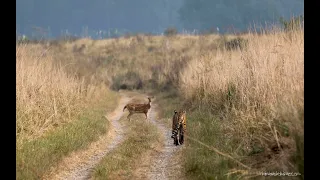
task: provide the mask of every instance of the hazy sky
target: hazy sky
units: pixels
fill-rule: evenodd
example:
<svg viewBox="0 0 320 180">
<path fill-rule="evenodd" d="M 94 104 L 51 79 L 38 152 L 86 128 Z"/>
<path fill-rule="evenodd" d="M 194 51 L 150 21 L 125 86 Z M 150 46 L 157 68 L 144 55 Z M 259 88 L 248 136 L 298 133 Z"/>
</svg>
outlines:
<svg viewBox="0 0 320 180">
<path fill-rule="evenodd" d="M 268 21 L 272 19 L 276 20 L 280 16 L 288 17 L 293 14 L 303 14 L 304 5 L 304 0 L 89 0 L 16 0 L 16 20 L 17 32 L 31 36 L 39 36 L 40 32 L 36 27 L 40 27 L 47 30 L 46 36 L 58 36 L 67 31 L 73 35 L 93 34 L 95 31 L 113 29 L 117 29 L 123 32 L 142 32 L 161 33 L 168 27 L 175 27 L 180 31 L 183 29 L 204 29 L 210 27 L 219 26 L 222 31 L 224 27 L 232 25 L 237 28 L 242 29 L 247 28 L 248 22 L 255 21 Z"/>
</svg>

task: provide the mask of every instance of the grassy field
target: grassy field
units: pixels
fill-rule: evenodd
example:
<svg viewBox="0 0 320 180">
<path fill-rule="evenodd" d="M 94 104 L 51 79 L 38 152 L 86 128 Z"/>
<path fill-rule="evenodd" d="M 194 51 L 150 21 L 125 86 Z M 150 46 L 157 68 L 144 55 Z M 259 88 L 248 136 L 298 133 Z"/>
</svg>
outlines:
<svg viewBox="0 0 320 180">
<path fill-rule="evenodd" d="M 17 61 L 17 68 L 21 65 L 20 76 L 17 71 L 17 117 L 17 144 L 24 139 L 38 138 L 72 120 L 79 111 L 83 105 L 91 106 L 88 100 L 95 101 L 90 95 L 99 97 L 101 87 L 106 86 L 113 90 L 125 89 L 146 92 L 153 91 L 161 106 L 162 115 L 169 125 L 173 110 L 182 108 L 187 110 L 187 135 L 195 140 L 187 139 L 184 152 L 184 164 L 185 174 L 192 179 L 233 179 L 257 171 L 279 171 L 304 173 L 304 36 L 303 28 L 288 32 L 278 29 L 259 34 L 251 33 L 239 36 L 231 35 L 224 36 L 214 35 L 186 36 L 179 35 L 167 37 L 141 35 L 105 40 L 82 39 L 66 42 L 59 41 L 48 44 L 29 45 L 25 48 L 49 49 L 46 51 L 38 51 L 52 59 L 52 66 L 43 72 L 53 72 L 50 82 L 42 76 L 29 72 L 37 72 L 45 61 L 30 61 L 33 69 L 24 72 L 24 62 Z M 106 161 L 98 167 L 94 177 L 105 177 L 112 170 L 118 170 L 121 165 L 129 168 L 132 163 L 129 156 L 128 161 L 119 159 L 116 164 Z M 126 148 L 121 147 L 113 153 L 126 154 Z M 141 147 L 131 146 L 134 140 L 126 143 L 126 147 L 137 148 L 137 153 Z M 60 114 L 55 113 L 55 109 L 65 112 L 62 118 L 58 118 Z M 211 147 L 220 150 L 225 155 L 217 154 Z M 34 83 L 33 79 L 43 79 L 41 83 Z M 17 59 L 22 56 L 18 52 L 23 50 L 17 48 Z M 115 155 L 108 155 L 108 158 L 115 158 Z M 57 78 L 60 75 L 68 78 Z M 26 98 L 34 98 L 31 102 Z M 246 166 L 241 166 L 237 160 Z M 52 71 L 53 66 L 58 70 Z"/>
<path fill-rule="evenodd" d="M 277 31 L 264 35 L 251 34 L 247 36 L 248 42 L 247 48 L 243 51 L 238 50 L 230 52 L 220 51 L 208 53 L 191 61 L 181 74 L 180 92 L 182 92 L 184 99 L 188 99 L 194 109 L 189 121 L 192 128 L 189 135 L 207 144 L 218 148 L 238 159 L 256 170 L 261 171 L 303 172 L 303 162 L 304 110 L 304 35 L 302 30 L 286 33 Z M 202 150 L 197 148 L 199 145 L 193 144 L 186 157 L 191 157 L 186 164 L 191 173 L 201 174 L 205 177 L 213 177 L 220 173 L 233 167 L 235 171 L 244 168 L 234 166 Z M 219 172 L 211 170 L 219 168 Z M 217 168 L 212 167 L 217 164 Z M 246 171 L 238 171 L 241 173 Z"/>
<path fill-rule="evenodd" d="M 138 36 L 124 37 L 113 39 L 102 40 L 80 39 L 75 41 L 63 42 L 52 42 L 49 46 L 54 53 L 55 62 L 59 64 L 68 65 L 66 69 L 69 74 L 74 74 L 78 77 L 84 77 L 98 83 L 104 82 L 106 84 L 110 85 L 111 89 L 115 90 L 124 89 L 131 90 L 136 89 L 140 90 L 145 89 L 153 89 L 166 90 L 174 85 L 179 79 L 179 74 L 187 62 L 205 52 L 222 47 L 234 38 L 233 36 L 223 37 L 216 35 L 209 35 L 201 37 L 193 36 L 182 36 L 180 35 L 172 37 L 137 35 Z"/>
<path fill-rule="evenodd" d="M 108 111 L 112 111 L 116 106 L 118 102 L 118 94 L 107 89 L 107 87 L 87 84 L 80 80 L 66 74 L 62 67 L 57 66 L 53 66 L 52 54 L 42 54 L 46 52 L 38 45 L 19 45 L 17 48 L 17 64 L 16 105 L 16 167 L 17 179 L 37 179 L 42 177 L 50 167 L 54 165 L 66 155 L 71 152 L 85 147 L 101 135 L 107 132 L 108 121 L 103 117 Z"/>
<path fill-rule="evenodd" d="M 183 108 L 187 110 L 187 124 L 188 130 L 187 135 L 194 140 L 189 139 L 183 154 L 186 158 L 184 164 L 185 174 L 192 179 L 222 179 L 254 176 L 254 172 L 296 172 L 303 175 L 295 178 L 303 180 L 304 166 L 304 129 L 304 35 L 302 30 L 291 32 L 285 32 L 278 30 L 267 34 L 249 34 L 244 37 L 248 40 L 245 49 L 236 49 L 229 51 L 223 49 L 207 52 L 190 60 L 179 74 L 176 91 L 166 92 L 161 92 L 158 98 L 162 108 L 162 114 L 166 119 L 169 128 L 174 109 Z M 217 154 L 212 148 L 219 150 L 225 155 Z M 238 161 L 246 166 L 239 165 Z M 203 143 L 211 148 L 206 147 Z"/>
</svg>

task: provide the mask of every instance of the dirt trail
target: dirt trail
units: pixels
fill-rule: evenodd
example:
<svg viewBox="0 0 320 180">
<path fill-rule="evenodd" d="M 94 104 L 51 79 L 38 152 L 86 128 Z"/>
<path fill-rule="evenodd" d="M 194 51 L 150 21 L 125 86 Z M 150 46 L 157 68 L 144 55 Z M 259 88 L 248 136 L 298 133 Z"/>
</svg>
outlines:
<svg viewBox="0 0 320 180">
<path fill-rule="evenodd" d="M 161 140 L 160 144 L 154 145 L 154 150 L 146 153 L 138 168 L 135 172 L 135 179 L 165 180 L 170 179 L 180 179 L 183 177 L 181 173 L 181 164 L 179 160 L 180 158 L 180 152 L 184 146 L 175 146 L 171 137 L 171 129 L 167 127 L 164 123 L 160 122 L 156 112 L 157 106 L 156 104 L 152 104 L 152 107 L 148 115 L 150 122 L 156 125 L 161 135 Z"/>
<path fill-rule="evenodd" d="M 114 149 L 125 139 L 123 134 L 124 132 L 122 125 L 117 121 L 123 116 L 123 108 L 128 102 L 133 100 L 133 97 L 141 96 L 145 96 L 145 95 L 134 93 L 121 93 L 121 98 L 118 107 L 111 114 L 105 117 L 110 121 L 110 126 L 107 135 L 101 136 L 98 141 L 91 144 L 87 149 L 71 153 L 68 157 L 63 159 L 61 163 L 57 166 L 52 168 L 49 174 L 44 179 L 82 180 L 86 179 L 90 179 L 90 174 L 97 163 L 109 152 Z M 157 105 L 151 102 L 151 108 L 148 114 L 148 118 L 152 124 L 154 124 L 158 129 L 161 136 L 160 142 L 155 142 L 153 145 L 154 149 L 144 153 L 143 157 L 134 172 L 134 179 L 149 179 L 154 180 L 179 179 L 183 178 L 181 173 L 180 152 L 184 146 L 175 146 L 171 137 L 171 129 L 162 122 L 161 123 L 157 115 Z"/>
<path fill-rule="evenodd" d="M 93 168 L 106 154 L 115 148 L 124 140 L 123 129 L 118 121 L 123 114 L 123 108 L 130 100 L 130 98 L 126 96 L 122 96 L 119 103 L 118 107 L 114 110 L 115 111 L 106 117 L 110 122 L 109 132 L 105 135 L 100 137 L 99 140 L 91 144 L 88 148 L 84 150 L 71 153 L 71 155 L 64 159 L 58 166 L 53 168 L 48 176 L 43 179 L 51 179 L 76 180 L 89 179 Z"/>
</svg>

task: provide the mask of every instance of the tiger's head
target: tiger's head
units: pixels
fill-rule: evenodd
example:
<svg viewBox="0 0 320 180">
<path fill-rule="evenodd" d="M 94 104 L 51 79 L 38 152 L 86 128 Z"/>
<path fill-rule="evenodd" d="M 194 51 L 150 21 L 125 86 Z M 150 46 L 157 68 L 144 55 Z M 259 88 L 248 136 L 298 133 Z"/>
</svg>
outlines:
<svg viewBox="0 0 320 180">
<path fill-rule="evenodd" d="M 178 111 L 174 110 L 174 118 L 176 119 L 176 123 L 180 124 L 178 125 L 182 124 L 185 124 L 186 118 L 186 112 L 187 111 L 183 110 Z"/>
</svg>

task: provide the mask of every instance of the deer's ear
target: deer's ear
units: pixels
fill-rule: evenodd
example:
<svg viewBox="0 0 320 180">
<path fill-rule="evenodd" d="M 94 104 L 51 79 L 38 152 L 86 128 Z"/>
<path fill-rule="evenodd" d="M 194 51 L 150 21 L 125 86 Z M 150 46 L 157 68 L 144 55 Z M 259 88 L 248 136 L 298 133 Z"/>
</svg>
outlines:
<svg viewBox="0 0 320 180">
<path fill-rule="evenodd" d="M 174 111 L 175 115 L 177 112 L 175 109 Z"/>
</svg>

